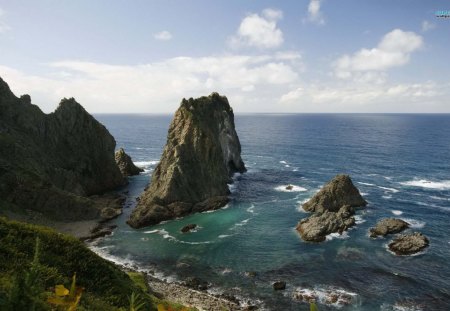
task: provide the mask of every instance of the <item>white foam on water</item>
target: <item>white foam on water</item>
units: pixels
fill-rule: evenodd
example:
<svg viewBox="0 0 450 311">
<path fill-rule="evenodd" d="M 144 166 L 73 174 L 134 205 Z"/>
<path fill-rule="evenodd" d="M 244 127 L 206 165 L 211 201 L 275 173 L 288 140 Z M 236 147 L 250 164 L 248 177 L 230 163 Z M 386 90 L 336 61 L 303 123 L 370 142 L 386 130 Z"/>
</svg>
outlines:
<svg viewBox="0 0 450 311">
<path fill-rule="evenodd" d="M 392 181 L 392 177 L 388 176 L 383 176 L 384 179 L 385 177 L 385 179 L 390 181 L 391 179 Z"/>
<path fill-rule="evenodd" d="M 386 187 L 381 186 L 377 186 L 378 188 L 388 191 L 395 193 L 398 193 L 399 191 L 398 189 Z"/>
<path fill-rule="evenodd" d="M 149 234 L 158 233 L 159 231 L 157 228 L 156 230 L 144 231 L 144 233 Z"/>
<path fill-rule="evenodd" d="M 403 212 L 398 210 L 391 210 L 392 214 L 397 215 L 395 216 L 399 216 L 403 214 Z"/>
<path fill-rule="evenodd" d="M 357 182 L 360 184 L 370 186 L 375 186 L 375 184 L 362 182 Z"/>
<path fill-rule="evenodd" d="M 385 199 L 392 199 L 392 195 L 383 195 L 382 198 Z"/>
<path fill-rule="evenodd" d="M 306 288 L 298 287 L 293 291 L 292 295 L 294 300 L 298 300 L 297 298 L 300 294 L 304 297 L 308 297 L 314 298 L 317 303 L 323 304 L 337 308 L 341 308 L 350 304 L 358 304 L 358 294 L 353 292 L 348 291 L 334 286 L 329 286 L 321 287 L 317 286 L 313 288 Z M 337 301 L 333 303 L 331 297 L 333 296 L 337 296 Z M 307 302 L 304 298 L 303 301 Z"/>
<path fill-rule="evenodd" d="M 364 196 L 368 195 L 370 193 L 366 192 L 360 192 L 361 195 Z"/>
<path fill-rule="evenodd" d="M 307 191 L 307 189 L 303 187 L 294 185 L 283 185 L 273 188 L 277 191 L 284 192 L 302 192 Z M 285 188 L 289 186 L 292 186 L 292 188 L 293 189 L 289 190 Z"/>
<path fill-rule="evenodd" d="M 298 171 L 298 168 L 295 168 L 291 171 L 296 172 Z"/>
<path fill-rule="evenodd" d="M 337 232 L 329 234 L 326 237 L 326 241 L 330 241 L 334 239 L 346 239 L 350 237 L 348 234 L 349 233 L 345 231 L 341 234 L 340 234 Z"/>
<path fill-rule="evenodd" d="M 284 166 L 288 168 L 291 166 L 287 164 Z"/>
<path fill-rule="evenodd" d="M 417 187 L 419 187 L 424 189 L 437 190 L 450 190 L 450 180 L 434 181 L 432 181 L 424 179 L 416 179 L 408 181 L 398 183 L 404 186 Z"/>
<path fill-rule="evenodd" d="M 356 225 L 357 224 L 361 224 L 367 221 L 364 219 L 363 219 L 362 215 L 356 215 L 354 216 L 355 220 Z"/>
<path fill-rule="evenodd" d="M 446 201 L 450 201 L 450 198 L 440 197 L 434 196 L 430 196 L 430 198 L 437 200 Z"/>
<path fill-rule="evenodd" d="M 230 234 L 222 234 L 217 237 L 221 239 L 232 236 L 234 236 Z"/>
<path fill-rule="evenodd" d="M 404 221 L 408 223 L 409 223 L 411 228 L 419 229 L 424 227 L 426 223 L 422 221 L 417 220 L 408 218 L 400 218 Z"/>
<path fill-rule="evenodd" d="M 155 165 L 160 162 L 158 161 L 160 160 L 155 160 L 151 161 L 138 161 L 133 163 L 137 166 L 141 166 L 146 167 L 151 165 Z"/>
<path fill-rule="evenodd" d="M 230 268 L 225 268 L 221 271 L 221 275 L 222 273 L 223 275 L 231 273 L 233 270 Z"/>
<path fill-rule="evenodd" d="M 287 162 L 283 160 L 284 161 L 279 161 L 280 164 L 287 164 Z"/>
<path fill-rule="evenodd" d="M 247 207 L 246 211 L 253 214 L 256 212 L 254 211 L 255 205 L 253 204 L 248 208 Z"/>
</svg>

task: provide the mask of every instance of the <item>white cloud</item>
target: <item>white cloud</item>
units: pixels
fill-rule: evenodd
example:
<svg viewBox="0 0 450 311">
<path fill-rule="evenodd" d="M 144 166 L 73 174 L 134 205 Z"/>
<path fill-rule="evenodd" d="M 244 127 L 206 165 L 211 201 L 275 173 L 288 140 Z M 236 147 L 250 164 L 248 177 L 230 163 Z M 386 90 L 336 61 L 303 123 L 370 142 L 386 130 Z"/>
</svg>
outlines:
<svg viewBox="0 0 450 311">
<path fill-rule="evenodd" d="M 250 14 L 243 19 L 239 27 L 236 35 L 232 36 L 229 40 L 229 45 L 233 48 L 247 47 L 268 48 L 276 48 L 282 45 L 284 40 L 282 31 L 278 28 L 277 23 L 283 16 L 282 11 L 273 9 L 264 9 L 261 15 L 255 14 Z"/>
<path fill-rule="evenodd" d="M 321 25 L 325 24 L 325 20 L 322 13 L 320 9 L 321 5 L 321 0 L 310 0 L 310 2 L 308 6 L 308 17 L 307 21 L 315 23 Z"/>
<path fill-rule="evenodd" d="M 167 41 L 172 39 L 172 34 L 168 31 L 165 30 L 154 34 L 154 37 L 156 40 Z"/>
<path fill-rule="evenodd" d="M 4 15 L 4 11 L 0 8 L 0 33 L 3 33 L 9 31 L 11 29 L 3 20 Z"/>
<path fill-rule="evenodd" d="M 421 28 L 422 32 L 426 32 L 435 28 L 436 28 L 436 25 L 426 20 L 424 20 L 421 25 Z"/>
<path fill-rule="evenodd" d="M 9 83 L 12 89 L 17 95 L 27 93 L 31 95 L 34 103 L 38 104 L 44 111 L 49 112 L 53 110 L 61 98 L 74 96 L 89 112 L 174 112 L 183 97 L 195 97 L 209 94 L 214 91 L 227 95 L 232 103 L 240 104 L 240 111 L 254 111 L 258 109 L 245 106 L 254 101 L 258 101 L 260 109 L 275 105 L 277 97 L 286 92 L 290 85 L 298 82 L 298 73 L 290 60 L 282 60 L 276 54 L 255 56 L 239 55 L 229 55 L 210 57 L 177 57 L 158 62 L 142 65 L 124 66 L 78 61 L 63 61 L 51 63 L 49 69 L 53 73 L 44 76 L 30 75 L 12 68 L 0 66 L 1 77 Z"/>
<path fill-rule="evenodd" d="M 284 106 L 293 106 L 302 107 L 302 111 L 313 112 L 321 111 L 338 112 L 353 112 L 357 111 L 370 112 L 405 112 L 403 111 L 415 112 L 449 111 L 444 99 L 449 96 L 448 84 L 439 84 L 432 81 L 427 82 L 406 84 L 389 84 L 373 85 L 369 84 L 361 85 L 352 84 L 328 86 L 311 84 L 295 88 L 280 97 L 279 103 Z"/>
<path fill-rule="evenodd" d="M 379 43 L 377 47 L 370 49 L 363 48 L 352 55 L 345 55 L 336 60 L 333 65 L 335 70 L 335 75 L 340 78 L 350 78 L 356 73 L 360 72 L 375 71 L 384 71 L 393 67 L 402 66 L 409 62 L 411 53 L 423 46 L 423 38 L 419 35 L 413 32 L 407 32 L 399 29 L 395 29 L 385 35 Z"/>
</svg>

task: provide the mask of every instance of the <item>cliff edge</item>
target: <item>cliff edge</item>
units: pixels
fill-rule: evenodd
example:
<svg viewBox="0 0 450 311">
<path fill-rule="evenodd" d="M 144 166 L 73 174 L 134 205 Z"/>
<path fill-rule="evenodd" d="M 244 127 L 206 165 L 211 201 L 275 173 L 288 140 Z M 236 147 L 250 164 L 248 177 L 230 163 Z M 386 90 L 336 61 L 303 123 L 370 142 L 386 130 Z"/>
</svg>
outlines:
<svg viewBox="0 0 450 311">
<path fill-rule="evenodd" d="M 235 128 L 233 111 L 228 102 L 227 98 L 216 93 L 212 93 L 211 95 L 189 100 L 183 99 L 179 108 L 176 112 L 169 128 L 167 141 L 160 161 L 153 174 L 149 188 L 142 195 L 136 208 L 131 215 L 128 224 L 136 228 L 156 224 L 162 221 L 202 211 L 217 209 L 227 204 L 229 191 L 227 184 L 232 182 L 231 176 L 236 172 L 241 173 L 247 171 L 240 155 L 241 147 Z"/>
<path fill-rule="evenodd" d="M 115 140 L 104 126 L 96 120 L 74 99 L 63 99 L 54 113 L 45 114 L 36 106 L 32 104 L 30 96 L 24 95 L 18 98 L 12 93 L 8 85 L 0 77 L 0 212 L 11 211 L 15 213 L 24 213 L 30 210 L 51 219 L 65 221 L 92 219 L 100 217 L 101 209 L 96 202 L 87 197 L 96 194 L 100 194 L 113 189 L 123 184 L 123 178 L 115 162 L 114 156 Z"/>
</svg>

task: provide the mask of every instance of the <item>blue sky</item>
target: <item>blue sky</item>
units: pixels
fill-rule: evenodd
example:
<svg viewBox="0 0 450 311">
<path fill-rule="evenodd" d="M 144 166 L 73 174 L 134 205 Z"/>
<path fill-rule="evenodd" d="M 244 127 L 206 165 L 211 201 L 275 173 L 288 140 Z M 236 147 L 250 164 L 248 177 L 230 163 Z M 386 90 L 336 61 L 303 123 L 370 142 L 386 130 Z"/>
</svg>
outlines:
<svg viewBox="0 0 450 311">
<path fill-rule="evenodd" d="M 227 96 L 236 112 L 450 112 L 450 18 L 436 18 L 435 10 L 450 10 L 450 1 L 395 0 L 323 0 L 261 1 L 239 0 L 217 1 L 80 1 L 44 1 L 0 0 L 0 75 L 17 95 L 28 93 L 44 112 L 52 112 L 62 97 L 75 97 L 89 112 L 136 113 L 169 113 L 174 111 L 183 97 L 196 97 L 216 91 Z"/>
</svg>

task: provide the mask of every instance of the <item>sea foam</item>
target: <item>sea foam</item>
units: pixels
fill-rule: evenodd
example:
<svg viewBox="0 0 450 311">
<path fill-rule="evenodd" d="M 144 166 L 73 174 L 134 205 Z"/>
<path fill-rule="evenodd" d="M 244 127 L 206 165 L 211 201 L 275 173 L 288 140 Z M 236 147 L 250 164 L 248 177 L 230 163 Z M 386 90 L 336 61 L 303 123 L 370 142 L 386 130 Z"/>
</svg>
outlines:
<svg viewBox="0 0 450 311">
<path fill-rule="evenodd" d="M 419 187 L 424 189 L 439 190 L 450 190 L 450 180 L 435 181 L 431 181 L 424 179 L 416 179 L 408 181 L 398 183 L 404 186 L 417 187 Z"/>
<path fill-rule="evenodd" d="M 276 191 L 285 192 L 302 192 L 307 191 L 307 189 L 303 187 L 294 185 L 291 185 L 290 186 L 292 186 L 292 188 L 293 189 L 289 190 L 285 188 L 289 186 L 289 185 L 281 185 L 274 188 Z"/>
</svg>

